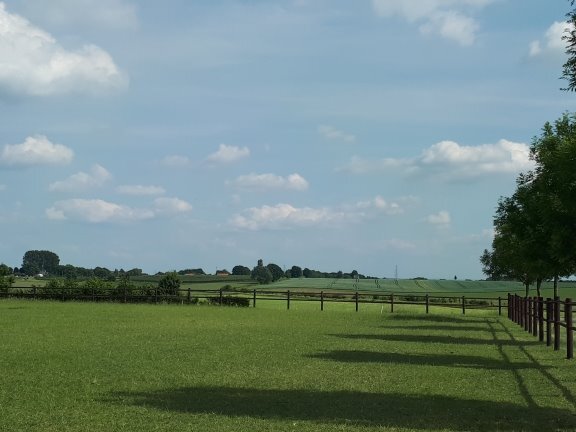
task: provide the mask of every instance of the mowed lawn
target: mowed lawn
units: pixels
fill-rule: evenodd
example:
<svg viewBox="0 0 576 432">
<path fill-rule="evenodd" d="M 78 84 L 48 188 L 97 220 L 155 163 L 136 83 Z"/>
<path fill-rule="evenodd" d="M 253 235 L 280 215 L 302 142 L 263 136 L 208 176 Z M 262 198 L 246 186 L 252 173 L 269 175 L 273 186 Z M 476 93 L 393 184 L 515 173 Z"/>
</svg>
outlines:
<svg viewBox="0 0 576 432">
<path fill-rule="evenodd" d="M 576 431 L 576 361 L 564 360 L 565 353 L 551 350 L 493 311 L 471 311 L 465 315 L 435 308 L 430 316 L 420 312 L 380 313 L 379 309 L 334 309 L 321 312 L 313 309 L 237 308 L 225 307 L 103 304 L 2 300 L 0 304 L 0 431 L 429 431 Z"/>
</svg>

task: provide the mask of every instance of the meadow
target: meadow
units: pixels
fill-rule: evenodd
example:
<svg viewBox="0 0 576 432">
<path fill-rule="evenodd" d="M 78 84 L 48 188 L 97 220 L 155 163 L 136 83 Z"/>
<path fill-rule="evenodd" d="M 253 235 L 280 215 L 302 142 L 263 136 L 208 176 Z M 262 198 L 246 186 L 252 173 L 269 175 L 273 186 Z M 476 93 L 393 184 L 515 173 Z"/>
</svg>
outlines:
<svg viewBox="0 0 576 432">
<path fill-rule="evenodd" d="M 298 303 L 292 310 L 281 310 L 273 301 L 256 308 L 174 305 L 146 305 L 40 301 L 6 299 L 0 301 L 0 372 L 0 431 L 8 431 L 300 431 L 576 431 L 576 363 L 567 360 L 494 311 L 472 310 L 465 317 L 455 311 L 440 309 L 429 315 L 417 312 L 407 305 L 391 315 L 369 307 L 356 314 L 345 303 L 324 312 L 311 311 L 306 303 Z"/>
</svg>

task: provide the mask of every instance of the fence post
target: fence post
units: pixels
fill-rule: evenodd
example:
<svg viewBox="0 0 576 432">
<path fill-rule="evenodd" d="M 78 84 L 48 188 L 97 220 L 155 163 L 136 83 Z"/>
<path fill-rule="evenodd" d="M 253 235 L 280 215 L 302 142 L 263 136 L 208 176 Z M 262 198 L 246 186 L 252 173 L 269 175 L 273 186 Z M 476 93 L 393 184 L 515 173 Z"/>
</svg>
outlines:
<svg viewBox="0 0 576 432">
<path fill-rule="evenodd" d="M 502 301 L 501 297 L 498 297 L 498 315 L 501 316 L 502 314 Z"/>
<path fill-rule="evenodd" d="M 33 298 L 36 299 L 36 286 L 33 286 Z"/>
<path fill-rule="evenodd" d="M 571 298 L 566 298 L 564 306 L 565 318 L 566 328 L 567 350 L 567 359 L 573 359 L 573 331 L 572 300 Z"/>
<path fill-rule="evenodd" d="M 462 296 L 462 314 L 465 314 L 466 311 L 465 306 L 465 296 Z"/>
<path fill-rule="evenodd" d="M 552 333 L 551 335 L 552 330 L 553 308 L 553 304 L 551 298 L 547 298 L 546 301 L 546 345 L 550 347 L 552 340 Z"/>
<path fill-rule="evenodd" d="M 321 311 L 325 310 L 324 309 L 324 295 L 323 291 L 321 291 L 320 296 L 321 307 Z"/>
<path fill-rule="evenodd" d="M 254 289 L 253 292 L 253 306 L 255 309 L 256 305 L 256 289 Z"/>
<path fill-rule="evenodd" d="M 358 295 L 358 291 L 356 291 L 355 294 L 355 309 L 357 313 L 358 311 L 358 299 L 359 301 Z"/>
<path fill-rule="evenodd" d="M 191 288 L 189 285 L 187 292 L 187 303 L 190 304 L 191 302 Z"/>
<path fill-rule="evenodd" d="M 394 311 L 394 293 L 391 293 L 390 297 L 391 303 L 390 302 L 391 306 L 391 313 L 395 312 Z"/>
<path fill-rule="evenodd" d="M 536 315 L 535 310 L 535 304 L 534 297 L 530 297 L 529 300 L 529 333 L 530 333 L 535 336 L 536 335 L 535 322 Z"/>
<path fill-rule="evenodd" d="M 430 313 L 429 312 L 429 296 L 427 293 L 425 297 L 426 309 L 426 314 Z"/>
<path fill-rule="evenodd" d="M 219 290 L 219 305 L 222 306 L 223 302 L 223 291 L 221 287 Z"/>
<path fill-rule="evenodd" d="M 287 290 L 287 310 L 291 309 L 290 308 L 290 290 Z"/>
<path fill-rule="evenodd" d="M 538 310 L 538 315 L 539 337 L 539 341 L 543 341 L 544 339 L 544 304 L 543 306 L 544 301 L 543 297 L 538 297 L 538 304 L 537 302 Z"/>
<path fill-rule="evenodd" d="M 524 299 L 525 304 L 524 313 L 524 330 L 528 332 L 530 327 L 530 321 L 531 323 L 530 316 L 530 309 L 529 296 Z"/>
<path fill-rule="evenodd" d="M 553 313 L 554 321 L 554 350 L 557 351 L 560 349 L 560 298 L 555 296 L 554 303 L 554 315 Z"/>
</svg>

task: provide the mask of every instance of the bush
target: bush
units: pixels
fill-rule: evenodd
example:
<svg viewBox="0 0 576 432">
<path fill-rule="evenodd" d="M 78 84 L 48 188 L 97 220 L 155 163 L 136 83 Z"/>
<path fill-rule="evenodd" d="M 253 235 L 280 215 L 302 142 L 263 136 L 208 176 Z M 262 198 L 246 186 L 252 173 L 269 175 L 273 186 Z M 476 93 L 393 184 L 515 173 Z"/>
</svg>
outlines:
<svg viewBox="0 0 576 432">
<path fill-rule="evenodd" d="M 222 305 L 228 306 L 245 307 L 249 307 L 250 303 L 250 299 L 244 297 L 226 296 L 222 296 Z M 220 297 L 210 297 L 209 300 L 210 304 L 214 304 L 219 305 L 220 303 Z"/>
<path fill-rule="evenodd" d="M 160 280 L 158 284 L 158 294 L 163 296 L 167 295 L 171 296 L 175 296 L 179 295 L 179 290 L 181 282 L 178 276 L 175 272 L 171 272 L 164 275 Z"/>
</svg>

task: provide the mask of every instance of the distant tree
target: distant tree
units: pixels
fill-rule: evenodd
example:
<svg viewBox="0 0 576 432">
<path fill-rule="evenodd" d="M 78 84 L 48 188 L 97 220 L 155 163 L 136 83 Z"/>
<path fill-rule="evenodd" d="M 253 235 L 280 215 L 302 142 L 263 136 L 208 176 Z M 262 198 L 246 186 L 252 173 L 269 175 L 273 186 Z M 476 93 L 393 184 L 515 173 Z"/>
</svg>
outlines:
<svg viewBox="0 0 576 432">
<path fill-rule="evenodd" d="M 257 281 L 260 284 L 268 284 L 272 282 L 273 278 L 272 274 L 268 268 L 264 266 L 257 266 L 252 270 L 251 277 L 252 279 Z"/>
<path fill-rule="evenodd" d="M 30 276 L 36 275 L 41 272 L 46 272 L 49 274 L 57 274 L 59 263 L 59 256 L 53 252 L 44 250 L 30 250 L 24 254 L 22 266 L 22 272 Z"/>
<path fill-rule="evenodd" d="M 197 275 L 204 275 L 206 274 L 202 268 L 194 268 L 192 269 L 187 269 L 181 270 L 177 272 L 180 275 L 184 275 L 188 274 Z"/>
<path fill-rule="evenodd" d="M 0 265 L 0 276 L 7 276 L 13 273 L 12 268 L 2 263 Z"/>
<path fill-rule="evenodd" d="M 281 267 L 276 264 L 272 263 L 268 263 L 266 267 L 270 272 L 272 275 L 272 281 L 274 282 L 280 279 L 284 276 L 284 272 Z"/>
<path fill-rule="evenodd" d="M 164 295 L 168 295 L 175 296 L 179 294 L 179 290 L 181 283 L 180 279 L 176 272 L 167 273 L 159 280 L 158 287 L 159 294 Z"/>
<path fill-rule="evenodd" d="M 240 265 L 237 265 L 233 267 L 232 271 L 232 275 L 239 275 L 237 276 L 245 275 L 249 275 L 251 274 L 251 270 L 248 267 Z"/>
<path fill-rule="evenodd" d="M 141 276 L 143 273 L 142 269 L 137 268 L 133 268 L 133 269 L 127 271 L 126 274 L 131 277 L 137 276 Z"/>
<path fill-rule="evenodd" d="M 108 279 L 112 274 L 112 273 L 109 269 L 101 267 L 95 267 L 93 271 L 94 276 L 101 279 Z"/>
<path fill-rule="evenodd" d="M 312 277 L 312 270 L 311 270 L 308 268 L 304 268 L 303 271 L 303 277 L 308 278 Z"/>
<path fill-rule="evenodd" d="M 303 276 L 303 272 L 301 267 L 297 266 L 292 266 L 292 267 L 290 270 L 290 277 L 295 278 L 300 278 Z"/>
</svg>

